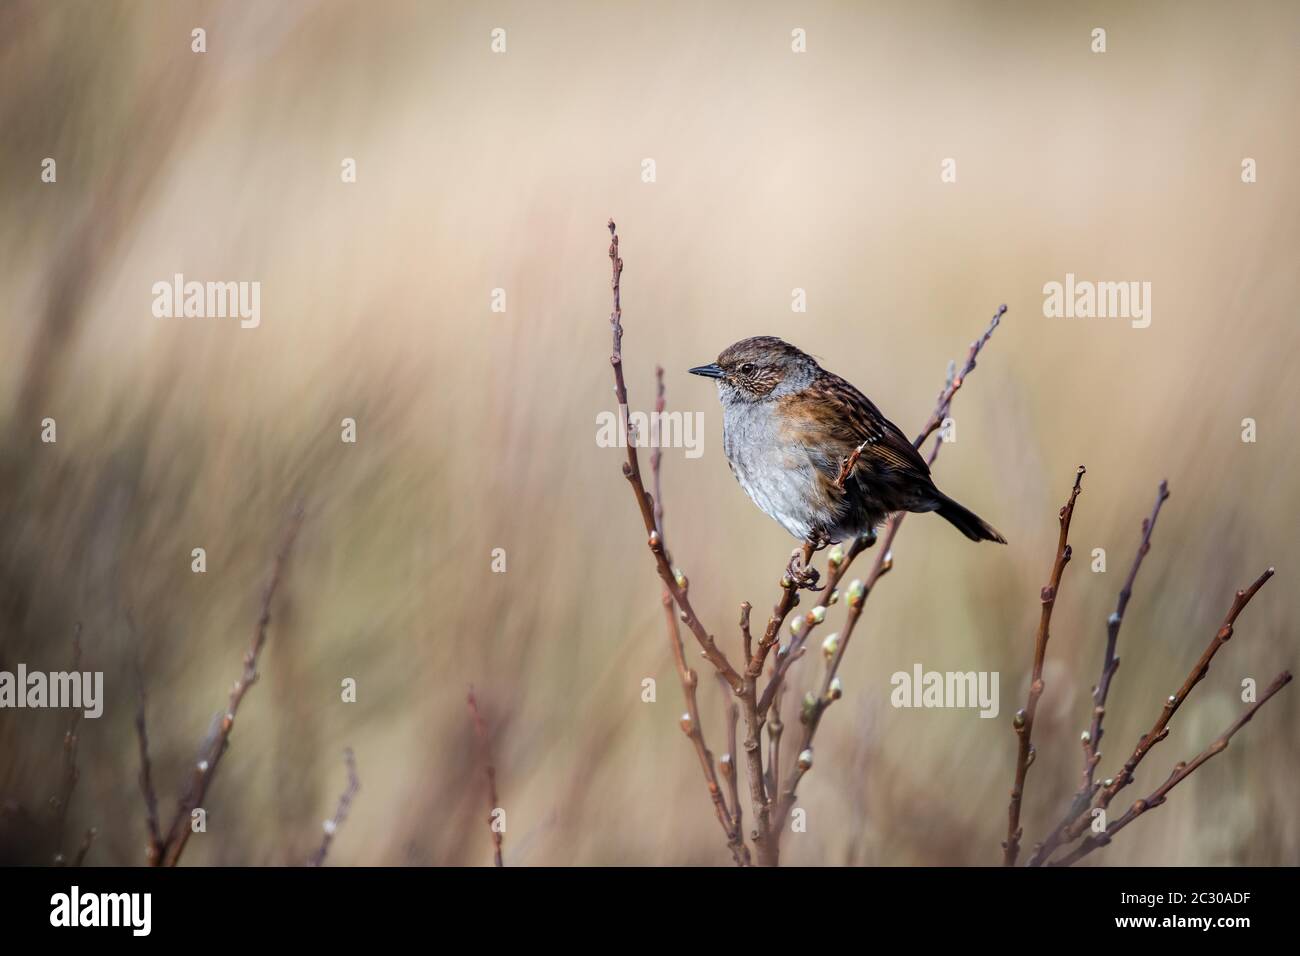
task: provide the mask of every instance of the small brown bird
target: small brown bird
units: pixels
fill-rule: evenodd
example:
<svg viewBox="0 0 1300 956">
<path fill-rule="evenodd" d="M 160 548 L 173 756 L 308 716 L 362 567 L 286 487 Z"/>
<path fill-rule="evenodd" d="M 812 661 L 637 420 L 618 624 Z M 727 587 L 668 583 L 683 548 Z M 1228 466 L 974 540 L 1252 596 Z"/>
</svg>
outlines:
<svg viewBox="0 0 1300 956">
<path fill-rule="evenodd" d="M 937 512 L 970 539 L 1006 543 L 1002 535 L 969 510 L 940 492 L 932 481 L 927 464 L 902 431 L 853 385 L 822 368 L 812 357 L 778 337 L 762 336 L 739 341 L 720 353 L 716 363 L 689 369 L 692 374 L 715 378 L 724 412 L 724 450 L 733 474 L 756 505 L 799 540 L 842 541 L 870 532 L 895 512 Z M 841 468 L 859 446 L 865 446 L 841 488 L 836 484 Z"/>
</svg>

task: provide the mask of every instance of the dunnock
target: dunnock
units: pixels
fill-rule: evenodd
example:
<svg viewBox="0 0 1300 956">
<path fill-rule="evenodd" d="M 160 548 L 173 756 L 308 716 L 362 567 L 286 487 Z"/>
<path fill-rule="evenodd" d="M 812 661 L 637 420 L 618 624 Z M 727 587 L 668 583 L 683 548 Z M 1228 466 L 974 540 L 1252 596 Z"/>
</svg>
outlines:
<svg viewBox="0 0 1300 956">
<path fill-rule="evenodd" d="M 715 363 L 690 369 L 691 373 L 716 379 L 724 414 L 724 449 L 731 471 L 756 505 L 798 539 L 841 541 L 870 532 L 895 512 L 937 512 L 970 539 L 1005 543 L 1005 539 L 977 515 L 940 492 L 932 481 L 927 464 L 902 431 L 853 385 L 820 367 L 815 359 L 778 337 L 762 336 L 742 340 L 723 351 Z M 843 464 L 862 444 L 866 445 L 840 489 L 836 482 Z"/>
</svg>

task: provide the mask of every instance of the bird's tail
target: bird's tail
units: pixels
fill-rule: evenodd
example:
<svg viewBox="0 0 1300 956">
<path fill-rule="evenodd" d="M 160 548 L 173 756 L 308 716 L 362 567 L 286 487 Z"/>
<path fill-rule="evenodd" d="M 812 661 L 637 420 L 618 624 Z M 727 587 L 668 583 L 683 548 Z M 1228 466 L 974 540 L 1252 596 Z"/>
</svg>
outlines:
<svg viewBox="0 0 1300 956">
<path fill-rule="evenodd" d="M 968 509 L 951 499 L 941 495 L 936 512 L 953 525 L 967 537 L 974 541 L 987 540 L 1005 544 L 1006 540 L 1002 535 L 986 522 Z"/>
</svg>

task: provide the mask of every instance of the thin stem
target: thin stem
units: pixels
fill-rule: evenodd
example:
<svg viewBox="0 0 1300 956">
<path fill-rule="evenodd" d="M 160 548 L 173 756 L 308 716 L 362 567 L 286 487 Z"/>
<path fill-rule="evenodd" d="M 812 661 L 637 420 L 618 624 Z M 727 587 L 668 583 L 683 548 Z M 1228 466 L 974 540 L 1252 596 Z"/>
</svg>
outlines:
<svg viewBox="0 0 1300 956">
<path fill-rule="evenodd" d="M 1217 738 L 1204 750 L 1189 762 L 1181 762 L 1175 766 L 1166 781 L 1146 798 L 1136 801 L 1129 810 L 1100 834 L 1090 835 L 1065 856 L 1050 865 L 1056 866 L 1069 866 L 1109 843 L 1116 834 L 1142 814 L 1166 803 L 1169 792 L 1211 758 L 1226 749 L 1232 737 L 1253 718 L 1256 712 L 1275 694 L 1292 680 L 1291 672 L 1284 671 L 1276 677 L 1256 702 L 1250 706 Z"/>
<path fill-rule="evenodd" d="M 496 813 L 499 807 L 499 801 L 496 780 L 496 771 L 491 755 L 491 749 L 487 725 L 480 712 L 475 694 L 471 686 L 467 695 L 467 704 L 484 768 L 489 811 L 487 819 L 494 850 L 494 866 L 503 868 L 503 833 L 497 825 Z"/>
<path fill-rule="evenodd" d="M 145 860 L 149 866 L 157 866 L 161 856 L 163 839 L 160 829 L 157 797 L 152 775 L 152 768 L 146 718 L 147 694 L 141 661 L 140 639 L 132 615 L 127 613 L 127 622 L 133 638 L 133 665 L 137 687 L 137 706 L 135 724 L 140 762 L 139 783 L 145 805 L 148 840 Z"/>
<path fill-rule="evenodd" d="M 1084 765 L 1081 785 L 1065 815 L 1044 841 L 1037 845 L 1030 860 L 1030 866 L 1038 866 L 1048 859 L 1065 837 L 1067 829 L 1085 812 L 1099 788 L 1095 780 L 1095 772 L 1101 756 L 1099 746 L 1103 733 L 1102 725 L 1110 686 L 1121 660 L 1116 656 L 1118 636 L 1140 566 L 1150 549 L 1151 539 L 1161 507 L 1169 495 L 1167 481 L 1161 481 L 1151 515 L 1143 521 L 1140 543 L 1128 574 L 1119 593 L 1115 610 L 1107 620 L 1107 638 L 1100 676 L 1093 690 L 1093 709 L 1091 726 L 1083 737 Z"/>
<path fill-rule="evenodd" d="M 335 815 L 324 823 L 322 842 L 310 861 L 309 865 L 315 867 L 323 865 L 336 833 L 346 820 L 352 804 L 360 788 L 360 783 L 354 753 L 351 748 L 344 748 L 344 759 L 347 770 L 348 785 L 340 797 Z"/>
<path fill-rule="evenodd" d="M 272 601 L 278 588 L 303 519 L 303 509 L 300 503 L 294 511 L 263 592 L 258 620 L 250 646 L 244 655 L 242 673 L 230 692 L 227 708 L 201 746 L 189 787 L 180 800 L 159 857 L 160 865 L 171 867 L 177 864 L 192 831 L 190 815 L 194 809 L 201 807 L 218 765 L 229 745 L 229 738 L 241 703 L 248 690 L 258 679 L 257 665 L 267 640 Z"/>
<path fill-rule="evenodd" d="M 1178 691 L 1167 698 L 1152 728 L 1140 738 L 1136 747 L 1120 772 L 1101 788 L 1094 806 L 1103 810 L 1107 808 L 1116 795 L 1132 781 L 1134 771 L 1153 747 L 1169 734 L 1169 722 L 1193 689 L 1208 673 L 1210 663 L 1221 647 L 1233 636 L 1236 619 L 1258 591 L 1275 574 L 1274 567 L 1269 567 L 1246 589 L 1238 590 L 1222 623 Z M 1089 826 L 1089 815 L 1085 814 L 1072 824 L 1067 832 L 1069 841 L 1079 838 Z"/>
<path fill-rule="evenodd" d="M 1059 513 L 1059 532 L 1057 549 L 1049 582 L 1040 592 L 1041 610 L 1037 633 L 1031 683 L 1026 707 L 1015 714 L 1013 725 L 1019 739 L 1015 778 L 1009 804 L 1007 837 L 1003 844 L 1004 851 L 1003 866 L 1013 866 L 1018 856 L 1023 829 L 1020 825 L 1020 812 L 1027 772 L 1036 754 L 1030 740 L 1038 703 L 1044 689 L 1043 670 L 1047 646 L 1050 636 L 1050 622 L 1065 567 L 1071 559 L 1072 549 L 1068 542 L 1069 530 L 1076 502 L 1081 490 L 1081 481 L 1086 471 L 1082 465 L 1077 471 L 1069 498 Z"/>
<path fill-rule="evenodd" d="M 636 444 L 630 437 L 626 443 L 627 459 L 623 466 L 623 473 L 634 491 L 658 574 L 680 610 L 682 618 L 698 642 L 704 655 L 724 677 L 734 692 L 739 692 L 743 684 L 741 676 L 718 647 L 712 636 L 700 622 L 691 605 L 686 588 L 678 583 L 663 537 L 656 525 L 653 500 L 645 488 L 641 475 Z M 621 352 L 622 335 L 620 282 L 623 263 L 618 253 L 619 243 L 615 222 L 611 219 L 608 224 L 611 237 L 609 256 L 611 261 L 613 309 L 610 318 L 613 345 L 610 359 L 615 381 L 615 395 L 620 411 L 620 425 L 626 435 L 628 429 L 627 414 L 628 401 Z"/>
</svg>

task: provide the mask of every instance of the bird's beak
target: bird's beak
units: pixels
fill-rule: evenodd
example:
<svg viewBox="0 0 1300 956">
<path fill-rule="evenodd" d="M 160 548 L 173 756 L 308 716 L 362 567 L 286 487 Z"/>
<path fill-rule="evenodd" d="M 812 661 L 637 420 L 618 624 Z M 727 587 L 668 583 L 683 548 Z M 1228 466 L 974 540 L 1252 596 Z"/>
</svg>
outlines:
<svg viewBox="0 0 1300 956">
<path fill-rule="evenodd" d="M 724 377 L 724 370 L 715 363 L 689 369 L 689 373 L 693 374 L 717 379 Z"/>
</svg>

